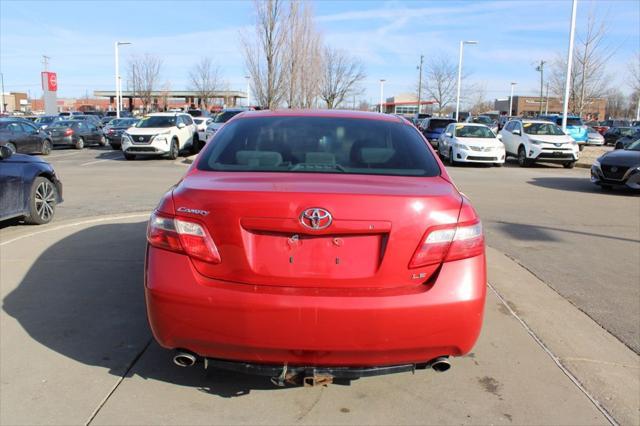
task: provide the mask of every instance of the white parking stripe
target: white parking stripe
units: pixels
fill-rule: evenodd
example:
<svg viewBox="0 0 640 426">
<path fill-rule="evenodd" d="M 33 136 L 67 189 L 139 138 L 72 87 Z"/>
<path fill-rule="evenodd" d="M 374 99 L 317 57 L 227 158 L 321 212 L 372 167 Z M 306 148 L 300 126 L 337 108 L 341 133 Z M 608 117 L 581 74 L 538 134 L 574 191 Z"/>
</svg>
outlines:
<svg viewBox="0 0 640 426">
<path fill-rule="evenodd" d="M 80 164 L 80 166 L 85 166 L 100 163 L 102 162 L 115 160 L 115 159 L 120 157 L 122 155 L 118 154 L 119 155 L 108 158 L 99 160 L 97 160 L 85 163 Z"/>
<path fill-rule="evenodd" d="M 134 218 L 150 217 L 151 212 L 146 213 L 137 213 L 121 215 L 111 215 L 98 218 L 80 221 L 49 228 L 19 236 L 6 241 L 0 242 L 0 246 L 4 246 L 10 244 L 10 243 L 41 234 L 81 225 L 125 219 Z"/>
<path fill-rule="evenodd" d="M 55 159 L 68 156 L 76 155 L 81 153 L 81 151 L 78 151 L 74 152 L 63 154 L 57 155 L 51 154 L 47 157 L 50 159 Z"/>
</svg>

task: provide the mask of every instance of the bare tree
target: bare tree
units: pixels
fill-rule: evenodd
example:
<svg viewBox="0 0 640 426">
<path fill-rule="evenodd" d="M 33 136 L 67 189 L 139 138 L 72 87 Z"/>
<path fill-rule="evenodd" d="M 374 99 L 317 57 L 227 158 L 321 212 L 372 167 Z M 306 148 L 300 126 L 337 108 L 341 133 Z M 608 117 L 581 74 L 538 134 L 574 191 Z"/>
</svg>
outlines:
<svg viewBox="0 0 640 426">
<path fill-rule="evenodd" d="M 588 106 L 594 99 L 603 97 L 607 95 L 610 80 L 606 72 L 606 64 L 615 52 L 614 48 L 605 44 L 608 28 L 604 21 L 597 20 L 595 12 L 591 11 L 588 17 L 585 30 L 577 35 L 575 48 L 573 53 L 575 60 L 570 78 L 571 84 L 569 103 L 569 108 L 574 112 L 582 116 Z M 550 82 L 550 87 L 554 94 L 560 97 L 564 95 L 566 72 L 566 57 L 560 56 L 552 63 Z"/>
<path fill-rule="evenodd" d="M 215 92 L 219 90 L 220 82 L 219 73 L 219 68 L 212 58 L 208 57 L 203 57 L 198 63 L 193 66 L 189 73 L 189 78 L 192 88 L 197 94 L 203 104 L 205 109 L 208 109 L 210 101 L 215 96 Z"/>
<path fill-rule="evenodd" d="M 287 36 L 286 13 L 283 0 L 254 0 L 254 6 L 256 11 L 255 40 L 248 34 L 241 34 L 245 64 L 252 79 L 254 95 L 257 101 L 261 106 L 271 109 L 278 108 L 286 93 L 284 59 Z"/>
<path fill-rule="evenodd" d="M 285 60 L 287 95 L 286 93 L 286 103 L 289 108 L 310 108 L 318 97 L 321 74 L 321 40 L 320 35 L 314 26 L 312 9 L 309 3 L 305 1 L 290 1 L 287 26 L 286 49 L 287 53 Z"/>
<path fill-rule="evenodd" d="M 637 52 L 631 60 L 628 67 L 629 69 L 629 86 L 631 87 L 632 91 L 629 101 L 630 101 L 629 111 L 628 116 L 635 116 L 635 120 L 640 120 L 640 52 Z"/>
<path fill-rule="evenodd" d="M 436 112 L 440 115 L 446 110 L 447 106 L 455 102 L 456 98 L 457 70 L 457 65 L 448 57 L 441 53 L 431 58 L 427 59 L 426 72 L 426 80 L 423 86 L 423 98 L 434 100 Z"/>
<path fill-rule="evenodd" d="M 325 46 L 323 58 L 323 74 L 321 82 L 320 95 L 321 99 L 325 101 L 328 109 L 337 108 L 347 97 L 357 92 L 359 88 L 359 84 L 365 79 L 366 75 L 363 66 L 360 61 L 352 57 L 344 51 Z"/>
<path fill-rule="evenodd" d="M 153 101 L 152 92 L 156 90 L 159 80 L 161 70 L 163 62 L 159 57 L 147 53 L 146 55 L 132 57 L 129 61 L 127 69 L 128 83 L 134 93 L 134 96 L 139 96 L 142 101 L 144 110 L 148 112 Z"/>
</svg>

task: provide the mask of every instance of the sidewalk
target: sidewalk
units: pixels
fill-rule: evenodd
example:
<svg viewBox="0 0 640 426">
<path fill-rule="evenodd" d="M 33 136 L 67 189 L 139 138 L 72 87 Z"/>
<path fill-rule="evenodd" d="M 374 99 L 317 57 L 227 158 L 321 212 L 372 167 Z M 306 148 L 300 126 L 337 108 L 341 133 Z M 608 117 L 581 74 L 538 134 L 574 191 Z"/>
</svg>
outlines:
<svg viewBox="0 0 640 426">
<path fill-rule="evenodd" d="M 267 379 L 219 371 L 205 372 L 200 368 L 180 369 L 171 363 L 170 354 L 153 343 L 146 321 L 142 289 L 145 219 L 133 217 L 56 228 L 0 246 L 0 282 L 4 308 L 0 316 L 0 383 L 0 424 L 31 424 L 35 423 L 94 424 L 574 424 L 609 424 L 607 417 L 596 404 L 600 404 L 622 424 L 638 424 L 639 365 L 637 356 L 513 261 L 489 248 L 489 288 L 483 333 L 472 354 L 452 360 L 450 371 L 440 374 L 429 371 L 359 379 L 346 385 L 310 388 L 274 388 Z"/>
</svg>

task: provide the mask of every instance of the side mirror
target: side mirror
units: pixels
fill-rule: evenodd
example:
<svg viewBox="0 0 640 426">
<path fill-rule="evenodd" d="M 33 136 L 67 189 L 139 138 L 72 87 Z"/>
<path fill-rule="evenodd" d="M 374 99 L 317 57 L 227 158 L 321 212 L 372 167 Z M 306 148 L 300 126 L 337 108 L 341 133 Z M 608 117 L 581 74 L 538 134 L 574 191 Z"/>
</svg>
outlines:
<svg viewBox="0 0 640 426">
<path fill-rule="evenodd" d="M 445 132 L 445 136 L 449 137 L 453 137 L 453 134 L 451 132 L 447 132 L 446 134 Z"/>
<path fill-rule="evenodd" d="M 178 123 L 177 127 L 180 129 L 182 129 L 186 127 L 184 123 Z"/>
<path fill-rule="evenodd" d="M 0 160 L 3 160 L 8 158 L 12 156 L 13 152 L 9 147 L 2 145 L 4 146 L 0 146 Z"/>
<path fill-rule="evenodd" d="M 515 131 L 514 129 L 512 133 L 515 135 L 520 135 L 521 137 L 521 131 L 517 129 Z"/>
</svg>

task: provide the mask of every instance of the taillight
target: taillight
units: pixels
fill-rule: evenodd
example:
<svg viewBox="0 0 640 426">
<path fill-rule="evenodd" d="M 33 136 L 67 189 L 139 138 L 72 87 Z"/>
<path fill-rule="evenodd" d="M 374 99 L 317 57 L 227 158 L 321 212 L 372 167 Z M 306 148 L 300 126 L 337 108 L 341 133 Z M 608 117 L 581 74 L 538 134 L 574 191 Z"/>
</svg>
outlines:
<svg viewBox="0 0 640 426">
<path fill-rule="evenodd" d="M 65 130 L 65 136 L 69 136 L 73 134 L 74 132 L 74 130 L 69 128 Z"/>
<path fill-rule="evenodd" d="M 197 222 L 181 218 L 172 217 L 154 212 L 150 217 L 147 233 L 147 239 L 150 245 L 155 247 L 186 254 L 191 257 L 210 263 L 220 263 L 221 259 L 216 246 L 211 237 L 204 226 Z"/>
<path fill-rule="evenodd" d="M 434 227 L 428 230 L 416 251 L 408 267 L 413 268 L 425 266 L 477 256 L 484 252 L 484 240 L 481 221 L 440 226 Z"/>
</svg>

